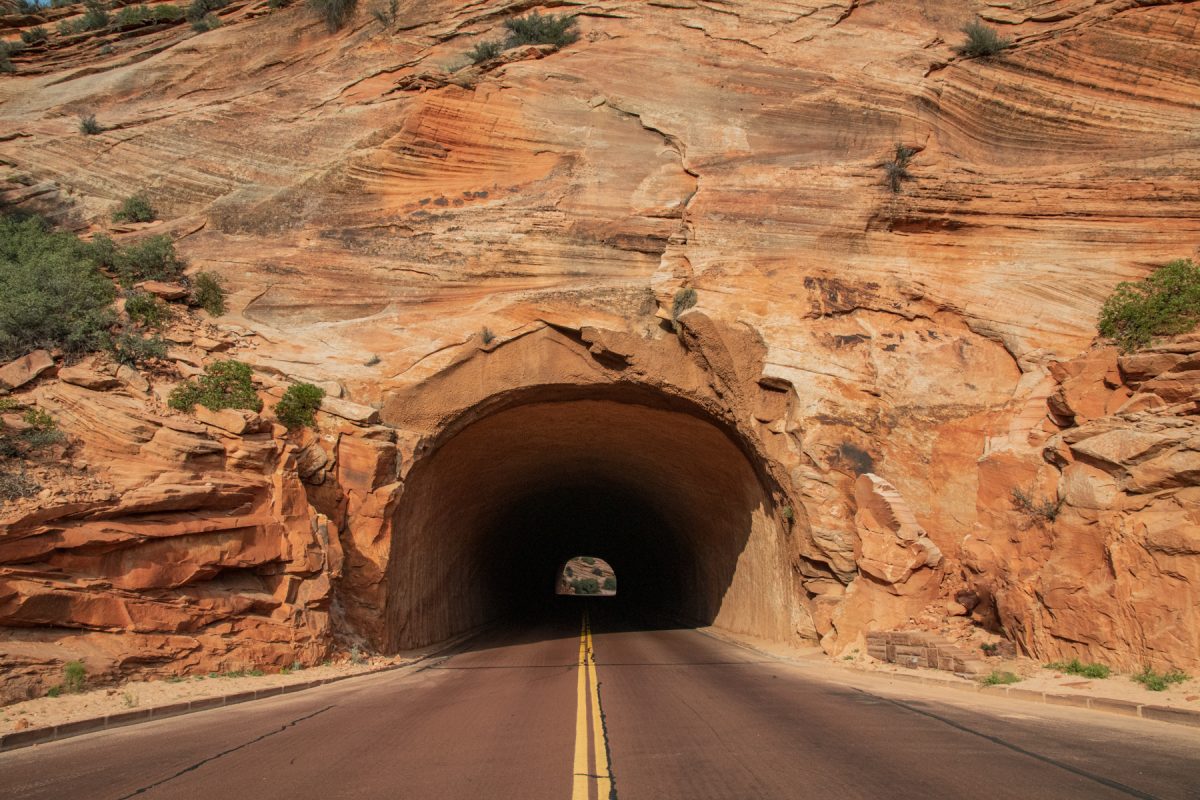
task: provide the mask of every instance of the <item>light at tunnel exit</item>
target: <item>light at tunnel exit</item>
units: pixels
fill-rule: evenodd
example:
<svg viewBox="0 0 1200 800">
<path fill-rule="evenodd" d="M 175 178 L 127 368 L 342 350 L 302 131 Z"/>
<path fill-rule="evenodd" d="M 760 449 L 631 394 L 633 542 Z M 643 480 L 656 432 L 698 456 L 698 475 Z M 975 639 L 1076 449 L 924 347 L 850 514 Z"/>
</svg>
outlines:
<svg viewBox="0 0 1200 800">
<path fill-rule="evenodd" d="M 617 594 L 617 580 L 613 569 L 605 560 L 592 556 L 575 556 L 564 563 L 558 573 L 555 590 L 560 595 L 613 596 Z"/>
</svg>

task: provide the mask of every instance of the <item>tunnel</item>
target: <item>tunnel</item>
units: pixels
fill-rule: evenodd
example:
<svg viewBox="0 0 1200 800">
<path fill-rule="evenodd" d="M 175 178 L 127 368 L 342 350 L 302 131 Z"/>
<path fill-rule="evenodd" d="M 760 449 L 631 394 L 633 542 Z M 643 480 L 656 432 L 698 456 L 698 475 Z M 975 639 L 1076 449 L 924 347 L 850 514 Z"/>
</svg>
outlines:
<svg viewBox="0 0 1200 800">
<path fill-rule="evenodd" d="M 632 618 L 672 624 L 711 625 L 776 640 L 788 638 L 792 597 L 784 521 L 776 507 L 765 471 L 736 431 L 688 401 L 636 386 L 538 387 L 452 424 L 416 456 L 395 514 L 386 606 L 386 649 L 396 651 L 436 642 L 496 619 L 515 616 L 535 617 L 557 602 L 553 578 L 567 559 L 585 552 L 605 560 L 620 577 L 619 602 Z"/>
</svg>

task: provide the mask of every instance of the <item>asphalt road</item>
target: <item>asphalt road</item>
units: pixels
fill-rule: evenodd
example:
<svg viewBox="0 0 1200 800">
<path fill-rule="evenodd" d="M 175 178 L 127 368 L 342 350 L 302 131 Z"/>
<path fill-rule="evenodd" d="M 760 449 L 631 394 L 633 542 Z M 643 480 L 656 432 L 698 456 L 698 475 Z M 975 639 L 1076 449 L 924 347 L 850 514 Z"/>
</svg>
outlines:
<svg viewBox="0 0 1200 800">
<path fill-rule="evenodd" d="M 581 636 L 579 601 L 572 599 L 555 619 L 497 627 L 463 645 L 455 654 L 409 669 L 358 678 L 314 690 L 0 754 L 0 798 L 237 800 L 497 798 L 583 800 L 610 791 L 622 800 L 677 798 L 1012 798 L 1017 799 L 1200 798 L 1200 731 L 1184 727 L 920 687 L 891 688 L 872 678 L 836 683 L 822 670 L 777 661 L 690 630 L 627 625 L 594 600 L 590 635 Z"/>
</svg>

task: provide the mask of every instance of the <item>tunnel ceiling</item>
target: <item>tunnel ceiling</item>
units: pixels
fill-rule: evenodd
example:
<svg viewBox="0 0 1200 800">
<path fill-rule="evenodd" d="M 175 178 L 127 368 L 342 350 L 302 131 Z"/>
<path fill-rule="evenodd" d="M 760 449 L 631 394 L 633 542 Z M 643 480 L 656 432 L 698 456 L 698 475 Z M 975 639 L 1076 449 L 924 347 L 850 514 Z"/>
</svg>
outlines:
<svg viewBox="0 0 1200 800">
<path fill-rule="evenodd" d="M 535 398 L 471 422 L 420 457 L 410 471 L 396 516 L 387 598 L 387 647 L 394 650 L 437 641 L 507 613 L 535 613 L 541 603 L 554 602 L 553 577 L 566 559 L 584 552 L 606 559 L 621 577 L 621 598 L 639 613 L 709 624 L 772 638 L 786 637 L 792 594 L 781 528 L 760 474 L 732 437 L 697 410 L 646 406 L 644 394 L 609 387 L 572 398 L 541 401 Z"/>
</svg>

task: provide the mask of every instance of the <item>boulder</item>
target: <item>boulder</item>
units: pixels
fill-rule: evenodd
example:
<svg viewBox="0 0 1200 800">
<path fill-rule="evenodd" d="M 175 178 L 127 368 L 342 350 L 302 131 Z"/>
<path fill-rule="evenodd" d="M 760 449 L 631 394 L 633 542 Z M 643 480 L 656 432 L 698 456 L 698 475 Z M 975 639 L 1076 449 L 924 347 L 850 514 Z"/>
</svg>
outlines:
<svg viewBox="0 0 1200 800">
<path fill-rule="evenodd" d="M 189 294 L 189 289 L 182 284 L 156 281 L 145 281 L 135 285 L 135 288 L 156 296 L 164 300 L 171 301 L 181 300 L 187 298 Z"/>
<path fill-rule="evenodd" d="M 359 404 L 344 400 L 326 396 L 322 400 L 319 410 L 359 424 L 374 424 L 380 421 L 380 411 L 372 407 Z"/>
<path fill-rule="evenodd" d="M 222 409 L 214 412 L 202 405 L 195 405 L 193 409 L 194 416 L 200 422 L 207 424 L 236 435 L 259 431 L 262 426 L 262 419 L 258 413 L 249 410 L 239 409 Z"/>
<path fill-rule="evenodd" d="M 95 391 L 103 391 L 119 387 L 121 383 L 116 377 L 92 365 L 82 362 L 78 364 L 61 368 L 58 373 L 58 377 L 64 382 Z"/>
<path fill-rule="evenodd" d="M 49 352 L 45 350 L 36 350 L 28 354 L 6 364 L 0 368 L 0 389 L 11 390 L 19 388 L 31 382 L 48 370 L 54 368 L 54 361 Z"/>
</svg>

